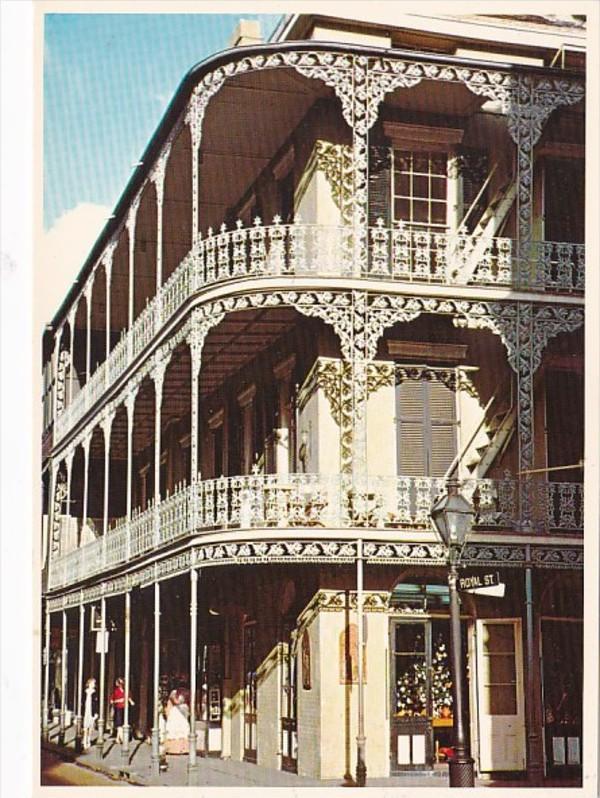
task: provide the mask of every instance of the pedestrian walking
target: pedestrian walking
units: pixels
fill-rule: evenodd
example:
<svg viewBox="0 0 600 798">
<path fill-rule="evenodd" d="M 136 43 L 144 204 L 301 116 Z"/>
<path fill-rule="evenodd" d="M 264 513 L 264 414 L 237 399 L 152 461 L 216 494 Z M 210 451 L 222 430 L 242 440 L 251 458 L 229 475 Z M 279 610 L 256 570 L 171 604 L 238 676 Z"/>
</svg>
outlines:
<svg viewBox="0 0 600 798">
<path fill-rule="evenodd" d="M 123 743 L 123 737 L 124 713 L 126 698 L 124 687 L 124 681 L 123 677 L 118 677 L 115 682 L 115 686 L 110 698 L 110 703 L 113 708 L 114 714 L 114 727 L 116 730 L 116 739 L 117 743 Z M 134 701 L 128 696 L 129 704 L 133 705 Z"/>
<path fill-rule="evenodd" d="M 94 677 L 87 678 L 85 689 L 85 699 L 83 725 L 83 749 L 85 750 L 89 748 L 91 744 L 91 734 L 95 727 L 95 723 L 98 716 L 98 700 L 96 688 L 96 681 Z"/>
</svg>

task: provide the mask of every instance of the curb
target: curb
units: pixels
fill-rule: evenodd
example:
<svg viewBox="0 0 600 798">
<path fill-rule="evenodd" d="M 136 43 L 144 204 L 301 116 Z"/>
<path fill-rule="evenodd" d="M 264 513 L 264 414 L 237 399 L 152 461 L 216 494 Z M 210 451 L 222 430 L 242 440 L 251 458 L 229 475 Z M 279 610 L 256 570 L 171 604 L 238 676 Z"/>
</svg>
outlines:
<svg viewBox="0 0 600 798">
<path fill-rule="evenodd" d="M 83 761 L 78 758 L 79 756 L 73 749 L 43 739 L 41 743 L 41 748 L 50 752 L 58 756 L 63 760 L 67 760 L 81 768 L 104 775 L 114 781 L 121 781 L 136 786 L 150 786 L 148 782 L 139 777 L 136 773 L 132 772 L 127 773 L 117 768 L 109 768 L 100 764 L 94 764 L 93 762 Z"/>
</svg>

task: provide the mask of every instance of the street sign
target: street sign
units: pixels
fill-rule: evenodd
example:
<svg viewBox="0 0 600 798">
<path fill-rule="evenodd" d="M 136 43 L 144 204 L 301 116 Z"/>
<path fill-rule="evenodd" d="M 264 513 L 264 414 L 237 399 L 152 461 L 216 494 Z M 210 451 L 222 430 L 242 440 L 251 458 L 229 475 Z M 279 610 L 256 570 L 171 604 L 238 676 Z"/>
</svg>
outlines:
<svg viewBox="0 0 600 798">
<path fill-rule="evenodd" d="M 498 571 L 485 573 L 475 572 L 462 573 L 464 574 L 458 577 L 457 584 L 458 590 L 464 592 L 474 592 L 483 589 L 498 586 L 500 585 L 500 575 Z"/>
</svg>

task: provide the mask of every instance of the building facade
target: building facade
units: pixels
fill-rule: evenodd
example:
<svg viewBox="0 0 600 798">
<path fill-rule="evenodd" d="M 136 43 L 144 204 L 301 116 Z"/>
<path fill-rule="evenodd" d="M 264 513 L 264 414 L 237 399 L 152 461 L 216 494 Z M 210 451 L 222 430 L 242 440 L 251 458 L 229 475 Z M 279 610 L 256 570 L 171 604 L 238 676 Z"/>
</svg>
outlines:
<svg viewBox="0 0 600 798">
<path fill-rule="evenodd" d="M 172 688 L 184 690 L 190 713 L 189 761 L 208 753 L 323 779 L 349 779 L 356 771 L 356 738 L 364 732 L 367 774 L 374 777 L 439 767 L 450 752 L 453 721 L 449 659 L 447 555 L 430 522 L 431 506 L 453 476 L 474 508 L 474 524 L 460 564 L 470 575 L 499 574 L 504 595 L 460 594 L 470 742 L 478 774 L 525 773 L 533 782 L 580 772 L 582 755 L 583 591 L 583 424 L 585 28 L 580 20 L 474 17 L 386 22 L 294 15 L 284 20 L 270 43 L 244 42 L 196 66 L 182 83 L 100 238 L 44 337 L 44 640 L 42 732 L 57 722 L 63 737 L 72 723 L 81 740 L 85 680 L 95 675 L 100 697 L 97 745 L 102 749 L 110 726 L 109 693 L 119 674 L 137 705 L 125 710 L 124 753 L 134 730 L 150 735 L 154 766 L 160 768 L 163 700 Z"/>
</svg>

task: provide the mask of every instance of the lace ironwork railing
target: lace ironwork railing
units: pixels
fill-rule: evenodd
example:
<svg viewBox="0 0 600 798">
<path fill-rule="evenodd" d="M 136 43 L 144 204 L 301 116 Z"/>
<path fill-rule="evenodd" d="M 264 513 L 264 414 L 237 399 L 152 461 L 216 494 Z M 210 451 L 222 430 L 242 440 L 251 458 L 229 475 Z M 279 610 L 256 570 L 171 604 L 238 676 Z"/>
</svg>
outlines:
<svg viewBox="0 0 600 798">
<path fill-rule="evenodd" d="M 192 534 L 201 534 L 219 530 L 283 529 L 316 528 L 332 530 L 370 528 L 410 534 L 414 529 L 429 530 L 431 505 L 445 489 L 444 479 L 424 477 L 369 476 L 360 489 L 346 486 L 343 476 L 310 474 L 264 475 L 258 474 L 205 480 L 191 486 L 181 485 L 157 505 L 151 504 L 142 512 L 134 512 L 130 521 L 118 519 L 105 535 L 52 561 L 49 584 L 50 589 L 71 584 L 117 566 Z M 579 534 L 583 527 L 583 486 L 578 483 L 531 481 L 528 487 L 528 496 L 532 496 L 531 531 L 543 534 L 558 532 Z M 467 479 L 462 482 L 461 490 L 473 504 L 475 530 L 502 529 L 521 531 L 519 508 L 522 484 L 508 475 L 503 479 Z"/>
<path fill-rule="evenodd" d="M 517 243 L 511 238 L 474 235 L 463 229 L 456 231 L 439 231 L 411 226 L 401 222 L 391 228 L 385 227 L 382 218 L 369 230 L 370 246 L 369 276 L 381 278 L 454 285 L 494 286 L 563 293 L 582 293 L 584 288 L 585 245 L 556 242 L 539 242 L 530 245 L 530 270 L 520 270 Z"/>
<path fill-rule="evenodd" d="M 193 293 L 205 286 L 254 277 L 316 276 L 323 277 L 341 277 L 348 276 L 455 285 L 480 286 L 561 292 L 582 292 L 584 276 L 584 245 L 547 242 L 531 245 L 531 267 L 529 281 L 524 286 L 513 239 L 474 237 L 465 230 L 452 233 L 412 228 L 402 223 L 392 228 L 385 228 L 382 220 L 369 229 L 369 261 L 366 274 L 354 272 L 351 247 L 352 227 L 310 224 L 297 219 L 293 224 L 282 224 L 277 216 L 273 224 L 265 226 L 258 217 L 251 227 L 244 228 L 240 221 L 232 231 L 222 225 L 217 234 L 211 229 L 185 257 L 145 307 L 90 380 L 58 417 L 55 434 L 56 443 L 71 429 L 146 347 Z"/>
</svg>

